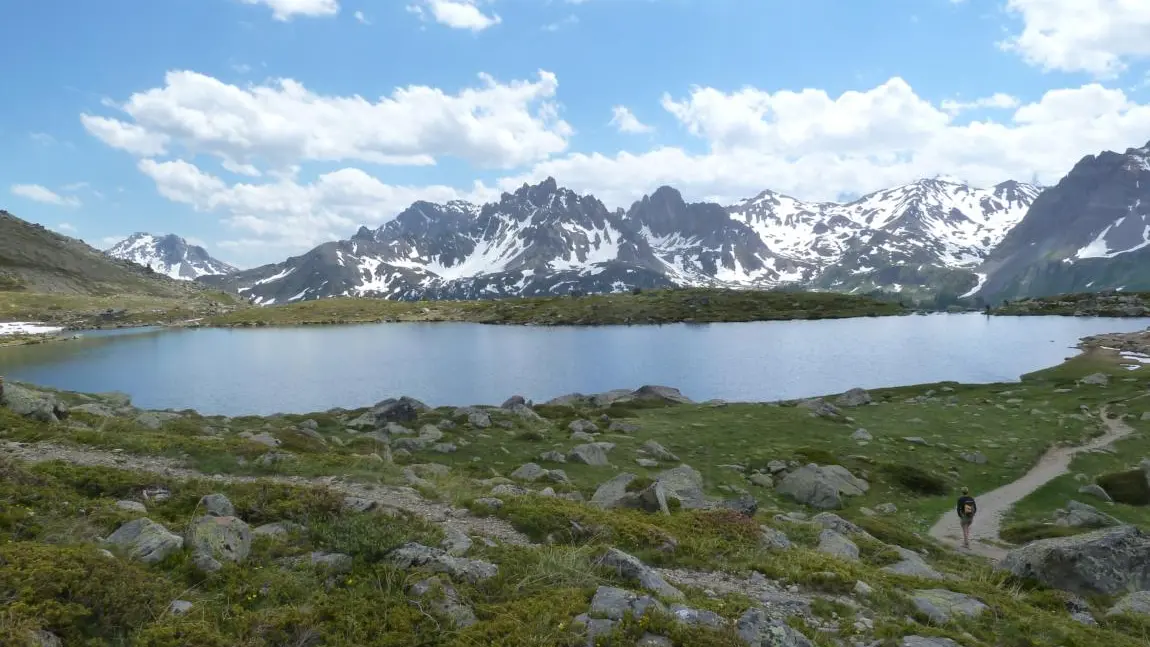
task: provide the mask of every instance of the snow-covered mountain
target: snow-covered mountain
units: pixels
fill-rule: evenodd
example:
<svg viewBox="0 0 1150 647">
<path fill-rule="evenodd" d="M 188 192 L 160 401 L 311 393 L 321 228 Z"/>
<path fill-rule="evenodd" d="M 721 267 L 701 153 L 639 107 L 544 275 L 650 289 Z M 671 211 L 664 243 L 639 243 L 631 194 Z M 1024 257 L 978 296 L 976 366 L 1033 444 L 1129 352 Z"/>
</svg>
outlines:
<svg viewBox="0 0 1150 647">
<path fill-rule="evenodd" d="M 105 253 L 114 258 L 125 260 L 147 267 L 158 273 L 180 280 L 193 280 L 201 276 L 229 274 L 238 271 L 235 267 L 211 257 L 203 247 L 191 245 L 184 239 L 172 234 L 160 236 L 139 232 L 107 249 Z"/>
<path fill-rule="evenodd" d="M 971 270 L 1020 218 L 1038 189 L 1012 181 L 984 191 L 938 177 L 869 195 L 851 203 L 808 203 L 768 191 L 730 207 L 707 203 L 688 204 L 674 188 L 662 187 L 624 210 L 609 211 L 595 196 L 575 194 L 549 179 L 504 195 L 497 202 L 479 206 L 457 201 L 442 205 L 418 201 L 393 220 L 374 230 L 364 227 L 348 240 L 334 241 L 282 262 L 201 281 L 236 290 L 260 305 L 344 295 L 400 299 L 435 298 L 467 299 L 586 292 L 612 292 L 674 285 L 752 287 L 816 285 L 845 290 L 881 287 L 896 289 L 920 279 L 902 277 L 884 283 L 882 274 L 892 264 L 911 264 L 926 278 L 933 271 L 956 272 L 964 292 L 976 283 Z"/>
<path fill-rule="evenodd" d="M 980 279 L 979 294 L 990 299 L 1112 289 L 1125 290 L 1150 290 L 1150 144 L 1120 153 L 1108 151 L 1084 157 L 1057 185 L 1047 190 L 1037 199 L 1021 222 L 1014 227 L 977 271 Z"/>
</svg>

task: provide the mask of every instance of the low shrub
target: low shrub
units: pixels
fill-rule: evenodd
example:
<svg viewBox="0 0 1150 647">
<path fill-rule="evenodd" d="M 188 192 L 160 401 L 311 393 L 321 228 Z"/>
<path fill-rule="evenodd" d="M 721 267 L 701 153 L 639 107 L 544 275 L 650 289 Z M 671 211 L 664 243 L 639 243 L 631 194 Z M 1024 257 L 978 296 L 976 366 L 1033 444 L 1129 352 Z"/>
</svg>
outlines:
<svg viewBox="0 0 1150 647">
<path fill-rule="evenodd" d="M 1042 523 L 1022 523 L 1005 526 L 1001 529 L 1000 536 L 1003 540 L 1015 544 L 1023 544 L 1042 539 L 1072 536 L 1088 532 L 1090 528 L 1079 528 Z"/>
<path fill-rule="evenodd" d="M 895 484 L 915 494 L 930 496 L 944 495 L 948 493 L 948 486 L 946 481 L 941 477 L 916 466 L 904 464 L 887 463 L 880 466 L 880 471 Z"/>
<path fill-rule="evenodd" d="M 1139 506 L 1150 505 L 1150 485 L 1144 472 L 1139 469 L 1106 474 L 1097 478 L 1097 482 L 1115 502 Z"/>
</svg>

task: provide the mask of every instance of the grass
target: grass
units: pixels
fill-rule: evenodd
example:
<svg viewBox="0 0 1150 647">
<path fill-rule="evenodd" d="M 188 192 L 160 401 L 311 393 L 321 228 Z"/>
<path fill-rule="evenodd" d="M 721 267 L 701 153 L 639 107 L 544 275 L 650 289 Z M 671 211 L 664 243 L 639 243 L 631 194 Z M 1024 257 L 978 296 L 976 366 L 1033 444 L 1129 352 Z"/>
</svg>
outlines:
<svg viewBox="0 0 1150 647">
<path fill-rule="evenodd" d="M 226 293 L 206 291 L 192 291 L 182 297 L 164 297 L 139 294 L 122 294 L 107 296 L 0 291 L 0 321 L 36 321 L 72 328 L 90 328 L 147 325 L 179 322 L 246 306 L 241 300 Z"/>
<path fill-rule="evenodd" d="M 935 545 L 924 532 L 951 504 L 960 485 L 984 492 L 1019 477 L 1052 443 L 1078 442 L 1101 433 L 1096 410 L 1106 402 L 1138 430 L 1114 452 L 1080 455 L 1071 468 L 1090 479 L 1131 469 L 1150 449 L 1150 426 L 1140 420 L 1150 401 L 1128 399 L 1145 392 L 1145 379 L 1096 352 L 1009 384 L 935 384 L 871 391 L 876 405 L 842 410 L 847 418 L 820 418 L 796 403 L 709 405 L 616 404 L 607 409 L 537 406 L 544 422 L 527 422 L 512 413 L 490 408 L 493 426 L 474 430 L 450 406 L 431 410 L 407 427 L 453 420 L 444 440 L 459 446 L 454 454 L 419 449 L 389 465 L 370 455 L 382 450 L 377 440 L 347 432 L 342 422 L 362 412 L 226 418 L 187 413 L 155 430 L 142 428 L 131 415 L 107 420 L 79 412 L 57 426 L 28 421 L 0 408 L 0 440 L 49 441 L 72 447 L 119 451 L 124 467 L 82 467 L 56 462 L 32 466 L 0 461 L 0 599 L 15 601 L 0 608 L 0 635 L 17 636 L 42 627 L 71 643 L 147 646 L 398 645 L 583 645 L 571 621 L 586 610 L 597 585 L 634 586 L 595 565 L 607 547 L 618 547 L 658 567 L 723 571 L 741 577 L 755 570 L 782 587 L 795 586 L 810 602 L 811 616 L 789 620 L 821 646 L 835 644 L 814 623 L 836 622 L 841 636 L 893 641 L 908 634 L 947 636 L 963 644 L 1021 647 L 1055 644 L 1071 647 L 1144 645 L 1149 625 L 1130 619 L 1105 619 L 1108 599 L 1091 600 L 1101 625 L 1088 628 L 1069 619 L 1058 593 L 1011 581 L 985 564 Z M 427 496 L 470 509 L 473 516 L 496 515 L 539 543 L 536 547 L 476 542 L 468 556 L 499 564 L 498 576 L 482 583 L 453 582 L 460 600 L 475 612 L 477 624 L 457 629 L 410 595 L 407 587 L 427 575 L 398 569 L 386 560 L 387 551 L 411 540 L 438 546 L 442 528 L 419 517 L 346 513 L 339 494 L 307 483 L 227 483 L 203 479 L 182 480 L 125 468 L 144 457 L 163 457 L 209 474 L 324 476 L 371 484 L 402 484 L 406 465 L 436 463 L 451 468 L 444 476 L 421 471 Z M 669 516 L 630 510 L 606 510 L 562 498 L 507 495 L 498 510 L 474 503 L 504 476 L 547 451 L 570 449 L 568 422 L 581 418 L 596 420 L 603 414 L 638 426 L 633 434 L 602 433 L 597 439 L 614 443 L 609 466 L 541 463 L 546 469 L 563 469 L 570 482 L 525 484 L 590 497 L 598 485 L 624 470 L 636 474 L 631 490 L 647 485 L 666 466 L 643 468 L 636 463 L 643 442 L 655 440 L 702 473 L 708 495 L 731 498 L 746 490 L 760 503 L 754 518 L 727 511 L 676 510 Z M 207 577 L 197 572 L 184 552 L 150 567 L 98 554 L 96 542 L 134 515 L 115 506 L 150 486 L 166 486 L 172 497 L 148 504 L 148 517 L 179 533 L 195 517 L 201 495 L 223 491 L 250 525 L 291 520 L 307 530 L 280 540 L 258 538 L 248 561 Z M 817 551 L 819 528 L 776 520 L 776 513 L 801 509 L 794 503 L 748 481 L 748 474 L 775 461 L 838 463 L 870 481 L 870 490 L 838 511 L 877 539 L 858 538 L 860 561 L 840 561 Z M 906 592 L 939 585 L 882 571 L 898 557 L 887 544 L 920 551 L 934 568 L 958 577 L 942 586 L 978 597 L 992 609 L 985 617 L 937 627 L 923 625 Z M 1009 538 L 1020 541 L 1063 533 L 1045 522 L 1085 482 L 1071 475 L 1053 482 L 1023 502 L 1010 519 Z M 692 628 L 657 614 L 616 625 L 612 645 L 632 645 L 649 630 L 684 644 L 726 647 L 742 644 L 732 631 Z M 752 603 L 743 587 L 713 595 L 684 586 L 688 605 L 734 620 Z M 317 550 L 347 553 L 354 561 L 350 571 L 336 576 L 289 561 Z M 239 435 L 245 432 L 275 434 L 291 459 L 270 465 L 259 460 L 271 449 Z M 762 524 L 784 531 L 796 547 L 784 552 L 759 545 Z M 1150 522 L 1147 508 L 1115 504 L 1104 511 L 1134 524 Z M 859 509 L 888 501 L 899 506 L 894 515 L 867 516 Z M 1077 379 L 1097 371 L 1113 376 L 1108 386 L 1078 385 Z M 192 612 L 179 617 L 166 611 L 173 598 L 192 601 Z M 105 396 L 59 393 L 66 403 L 106 402 Z M 851 594 L 860 579 L 875 589 L 869 597 Z M 874 437 L 864 445 L 850 437 L 861 426 Z M 311 419 L 322 442 L 297 430 Z M 987 458 L 983 464 L 961 458 L 974 450 Z M 854 629 L 858 617 L 867 617 L 874 629 Z"/>
<path fill-rule="evenodd" d="M 815 319 L 904 314 L 905 309 L 897 303 L 860 296 L 829 293 L 704 289 L 653 290 L 636 293 L 605 295 L 521 298 L 477 301 L 395 301 L 361 298 L 334 298 L 243 310 L 207 319 L 203 325 L 226 326 L 251 326 L 361 323 L 392 321 L 463 321 L 499 324 L 571 325 L 655 324 L 689 322 L 736 322 L 789 319 Z"/>
</svg>

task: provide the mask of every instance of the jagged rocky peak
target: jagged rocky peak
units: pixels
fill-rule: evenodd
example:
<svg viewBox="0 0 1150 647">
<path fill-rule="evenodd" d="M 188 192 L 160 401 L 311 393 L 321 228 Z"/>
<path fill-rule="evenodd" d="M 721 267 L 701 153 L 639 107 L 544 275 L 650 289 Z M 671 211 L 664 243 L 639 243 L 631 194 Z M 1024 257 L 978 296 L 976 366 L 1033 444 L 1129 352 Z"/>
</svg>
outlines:
<svg viewBox="0 0 1150 647">
<path fill-rule="evenodd" d="M 238 271 L 235 267 L 211 257 L 203 247 L 189 244 L 185 239 L 173 234 L 156 236 L 145 232 L 138 232 L 108 249 L 105 253 L 111 257 L 129 261 L 149 268 L 158 273 L 182 280 L 193 280 L 201 276 L 228 274 Z"/>
</svg>

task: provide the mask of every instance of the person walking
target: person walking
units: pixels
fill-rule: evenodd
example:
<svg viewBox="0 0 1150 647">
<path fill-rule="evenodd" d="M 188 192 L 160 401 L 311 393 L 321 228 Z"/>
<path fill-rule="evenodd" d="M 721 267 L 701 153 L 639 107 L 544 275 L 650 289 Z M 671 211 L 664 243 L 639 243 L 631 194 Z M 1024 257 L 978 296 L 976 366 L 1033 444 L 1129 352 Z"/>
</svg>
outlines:
<svg viewBox="0 0 1150 647">
<path fill-rule="evenodd" d="M 956 510 L 959 517 L 963 535 L 963 546 L 969 549 L 970 528 L 977 510 L 977 506 L 974 498 L 969 495 L 969 488 L 964 486 L 961 490 L 961 495 L 957 501 Z"/>
</svg>

